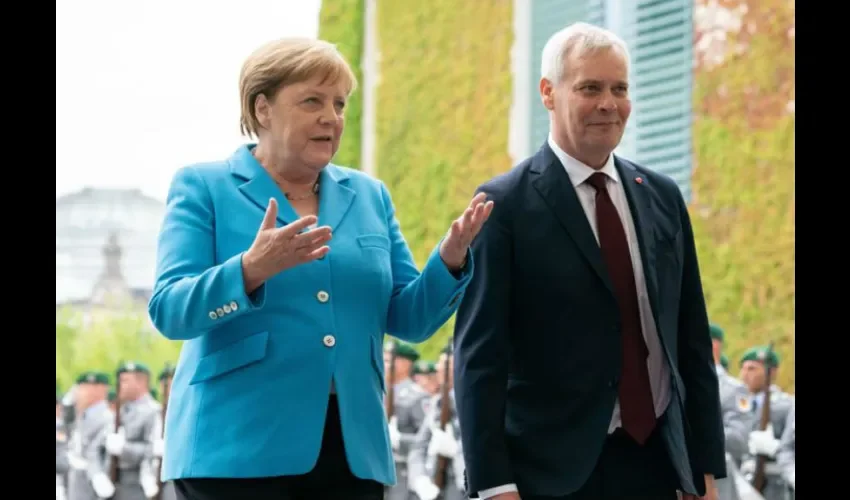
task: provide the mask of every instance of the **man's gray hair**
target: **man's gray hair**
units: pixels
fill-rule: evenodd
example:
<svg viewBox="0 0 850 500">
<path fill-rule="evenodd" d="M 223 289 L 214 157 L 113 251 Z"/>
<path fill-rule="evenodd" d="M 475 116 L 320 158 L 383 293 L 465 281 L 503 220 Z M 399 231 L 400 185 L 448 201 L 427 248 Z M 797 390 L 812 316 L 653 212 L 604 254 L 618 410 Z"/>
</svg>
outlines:
<svg viewBox="0 0 850 500">
<path fill-rule="evenodd" d="M 622 51 L 628 68 L 630 64 L 630 59 L 628 49 L 624 41 L 618 36 L 609 30 L 583 22 L 579 22 L 570 25 L 552 35 L 545 45 L 542 52 L 541 77 L 546 79 L 555 84 L 559 83 L 567 73 L 566 61 L 569 55 L 575 52 L 581 57 L 600 50 L 615 47 Z"/>
</svg>

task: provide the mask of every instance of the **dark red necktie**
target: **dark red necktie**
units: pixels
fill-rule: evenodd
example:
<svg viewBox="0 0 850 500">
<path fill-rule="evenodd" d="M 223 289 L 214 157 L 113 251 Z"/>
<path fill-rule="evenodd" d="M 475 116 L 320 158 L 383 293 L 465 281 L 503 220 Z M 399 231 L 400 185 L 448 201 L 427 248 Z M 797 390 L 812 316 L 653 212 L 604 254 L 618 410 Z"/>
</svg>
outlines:
<svg viewBox="0 0 850 500">
<path fill-rule="evenodd" d="M 656 420 L 647 364 L 648 351 L 643 338 L 634 272 L 626 234 L 621 220 L 608 192 L 606 184 L 607 175 L 597 172 L 586 181 L 597 190 L 595 196 L 597 227 L 601 251 L 613 285 L 619 307 L 622 331 L 622 371 L 618 391 L 622 424 L 625 431 L 640 444 L 644 444 L 654 429 Z"/>
</svg>

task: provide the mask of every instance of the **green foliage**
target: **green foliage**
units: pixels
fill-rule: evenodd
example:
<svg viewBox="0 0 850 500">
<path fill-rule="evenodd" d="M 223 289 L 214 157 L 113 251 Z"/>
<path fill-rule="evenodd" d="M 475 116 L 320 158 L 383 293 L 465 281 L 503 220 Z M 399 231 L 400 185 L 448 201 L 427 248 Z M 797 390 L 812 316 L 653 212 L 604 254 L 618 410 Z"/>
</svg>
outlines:
<svg viewBox="0 0 850 500">
<path fill-rule="evenodd" d="M 130 313 L 99 318 L 93 321 L 91 325 L 84 326 L 81 315 L 68 311 L 64 311 L 57 317 L 56 334 L 56 376 L 62 391 L 68 390 L 79 374 L 90 369 L 109 373 L 114 385 L 115 372 L 122 361 L 134 361 L 141 362 L 149 366 L 155 378 L 168 361 L 176 365 L 182 343 L 164 338 L 150 326 L 147 317 L 141 313 Z"/>
<path fill-rule="evenodd" d="M 692 215 L 710 318 L 726 330 L 726 348 L 732 372 L 736 373 L 742 352 L 752 346 L 773 340 L 782 360 L 777 383 L 786 390 L 794 392 L 795 202 L 794 189 L 795 151 L 795 120 L 787 105 L 794 99 L 794 39 L 788 35 L 795 23 L 793 3 L 782 0 L 724 1 L 732 7 L 742 3 L 749 6 L 742 25 L 752 28 L 728 35 L 730 48 L 742 43 L 748 49 L 737 55 L 731 49 L 724 63 L 716 67 L 697 66 L 695 74 L 694 108 L 697 114 L 694 126 L 694 143 L 697 168 L 694 173 Z"/>
<path fill-rule="evenodd" d="M 468 205 L 476 186 L 511 167 L 507 144 L 512 84 L 510 56 L 512 42 L 512 1 L 492 0 L 485 2 L 458 2 L 454 0 L 431 0 L 426 2 L 379 1 L 377 14 L 381 57 L 377 133 L 377 172 L 392 194 L 402 229 L 419 264 L 423 266 L 431 251 L 448 230 L 450 224 Z M 419 346 L 425 359 L 435 359 L 453 330 L 453 319 L 430 340 Z"/>
<path fill-rule="evenodd" d="M 347 102 L 345 116 L 345 129 L 339 149 L 334 158 L 334 163 L 353 168 L 359 169 L 361 160 L 362 72 L 361 62 L 364 42 L 364 24 L 365 0 L 323 0 L 321 5 L 319 29 L 319 38 L 335 44 L 351 66 L 360 85 Z"/>
</svg>

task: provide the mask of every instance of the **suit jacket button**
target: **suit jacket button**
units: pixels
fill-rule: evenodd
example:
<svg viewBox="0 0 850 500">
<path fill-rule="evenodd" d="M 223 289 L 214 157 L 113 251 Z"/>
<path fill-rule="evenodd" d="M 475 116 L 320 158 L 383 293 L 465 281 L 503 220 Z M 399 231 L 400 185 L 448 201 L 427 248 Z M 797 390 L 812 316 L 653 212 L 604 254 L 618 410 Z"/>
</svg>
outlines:
<svg viewBox="0 0 850 500">
<path fill-rule="evenodd" d="M 218 318 L 218 316 L 215 311 L 210 311 L 209 313 L 209 317 L 214 320 Z"/>
<path fill-rule="evenodd" d="M 229 305 L 230 305 L 231 310 L 234 311 L 238 310 L 239 306 L 237 302 L 235 301 L 231 301 Z"/>
<path fill-rule="evenodd" d="M 317 300 L 322 303 L 326 303 L 329 299 L 329 294 L 325 291 L 322 290 L 317 293 Z"/>
<path fill-rule="evenodd" d="M 335 337 L 331 335 L 328 335 L 324 336 L 323 341 L 324 345 L 328 347 L 333 347 L 335 344 Z"/>
<path fill-rule="evenodd" d="M 219 307 L 221 308 L 217 308 L 216 313 L 218 317 L 221 317 L 225 315 L 223 308 Z"/>
</svg>

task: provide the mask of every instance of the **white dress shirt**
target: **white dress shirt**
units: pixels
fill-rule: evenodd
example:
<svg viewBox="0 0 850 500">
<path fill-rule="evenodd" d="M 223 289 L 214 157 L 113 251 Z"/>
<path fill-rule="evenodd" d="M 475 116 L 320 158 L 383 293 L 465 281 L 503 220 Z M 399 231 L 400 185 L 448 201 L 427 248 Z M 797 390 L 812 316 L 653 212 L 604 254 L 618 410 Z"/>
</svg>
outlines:
<svg viewBox="0 0 850 500">
<path fill-rule="evenodd" d="M 645 276 L 635 227 L 624 188 L 614 164 L 614 158 L 612 153 L 603 167 L 597 171 L 607 175 L 607 189 L 623 224 L 629 246 L 637 291 L 642 332 L 649 352 L 647 362 L 656 416 L 660 417 L 666 410 L 671 399 L 670 369 L 663 351 L 652 312 L 647 290 Z M 586 181 L 596 170 L 571 157 L 558 146 L 550 134 L 548 144 L 564 167 L 573 186 L 598 243 L 599 239 L 596 218 L 596 209 L 595 205 L 596 189 Z M 484 500 L 501 493 L 518 491 L 514 483 L 479 491 L 479 497 Z M 619 402 L 616 402 L 609 427 L 609 434 L 621 426 Z"/>
</svg>

